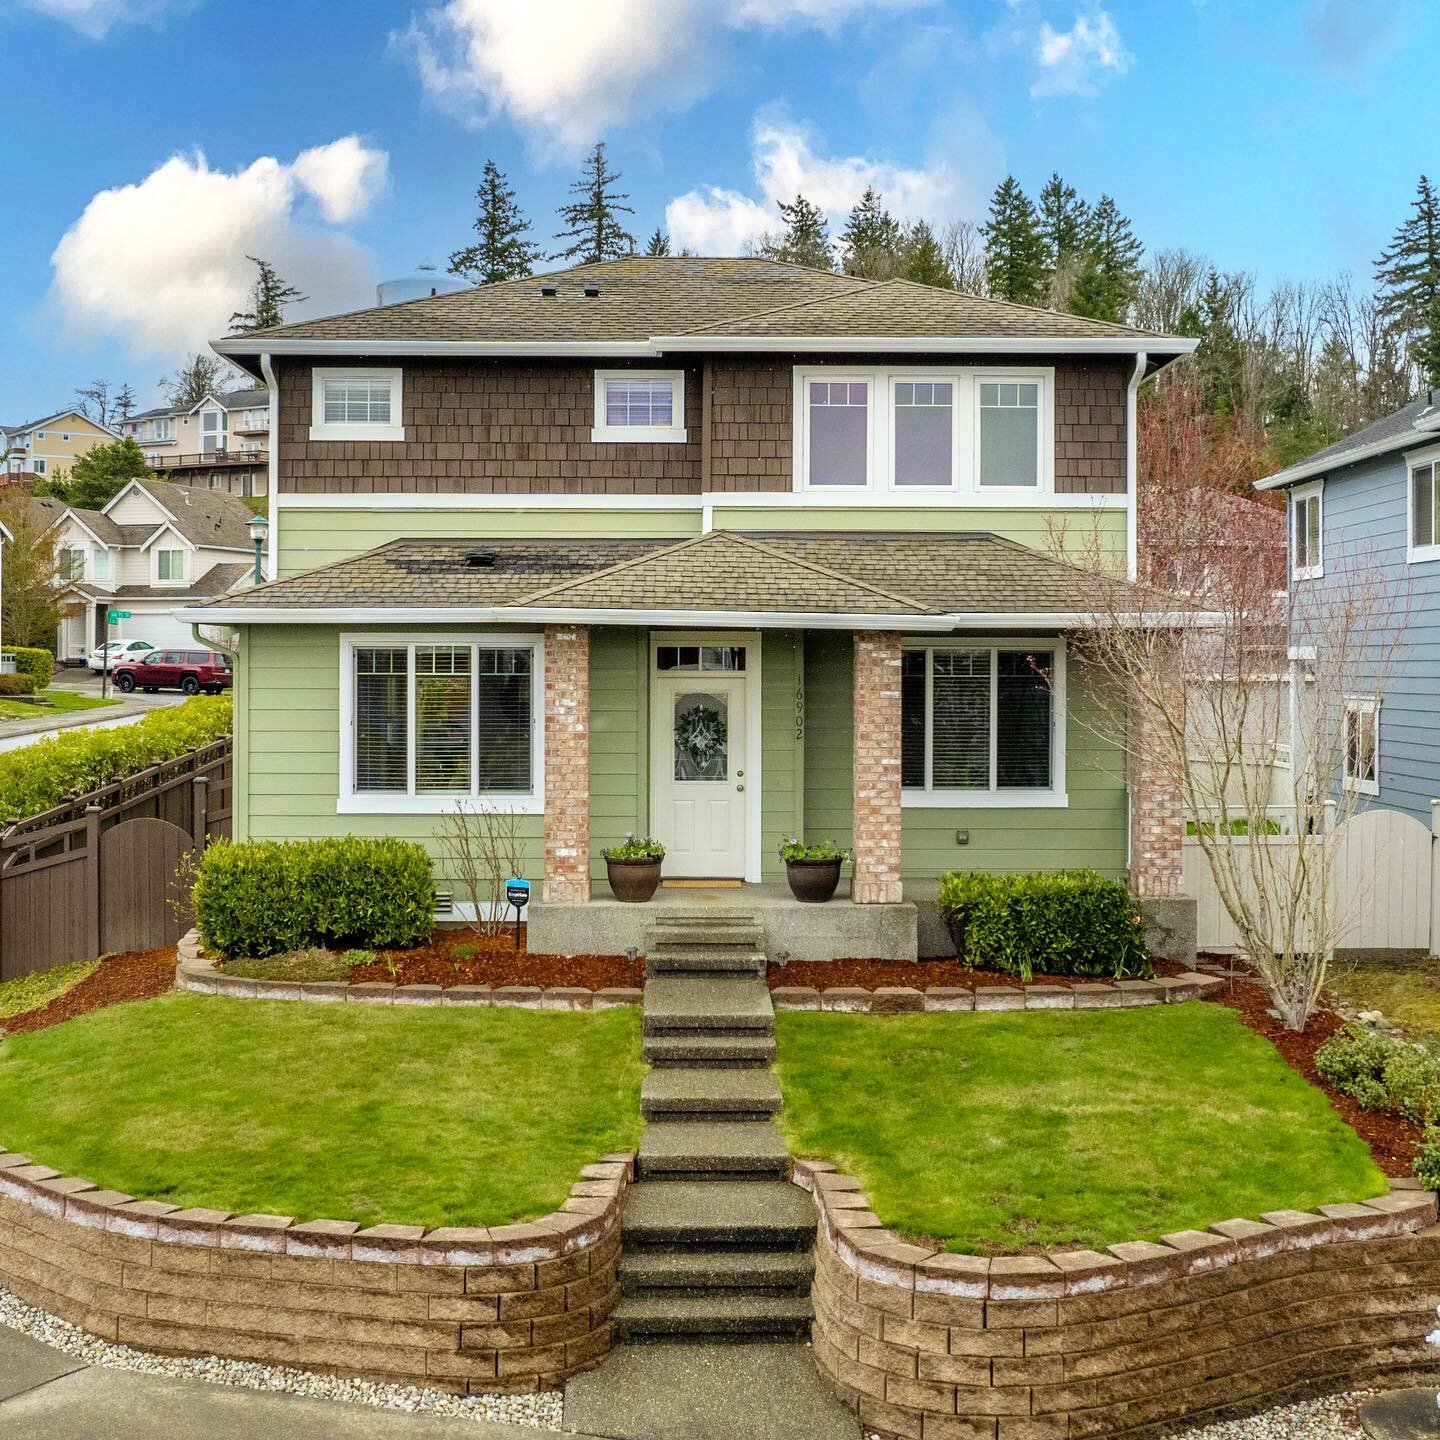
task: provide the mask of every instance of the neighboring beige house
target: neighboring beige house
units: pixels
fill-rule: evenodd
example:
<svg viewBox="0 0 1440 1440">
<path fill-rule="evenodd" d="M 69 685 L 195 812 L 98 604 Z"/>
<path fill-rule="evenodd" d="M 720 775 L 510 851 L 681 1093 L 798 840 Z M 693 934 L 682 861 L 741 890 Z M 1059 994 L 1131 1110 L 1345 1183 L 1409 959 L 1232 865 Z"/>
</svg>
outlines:
<svg viewBox="0 0 1440 1440">
<path fill-rule="evenodd" d="M 264 496 L 268 489 L 269 392 L 262 388 L 208 395 L 191 408 L 161 406 L 140 413 L 121 423 L 122 435 L 136 439 L 153 469 L 190 484 L 245 497 Z"/>
<path fill-rule="evenodd" d="M 105 614 L 109 608 L 128 610 L 132 615 L 110 628 L 109 639 L 142 638 L 159 647 L 191 642 L 192 627 L 173 618 L 177 606 L 218 598 L 252 583 L 255 551 L 247 529 L 252 513 L 237 497 L 170 482 L 134 480 L 101 510 L 79 509 L 49 497 L 32 502 L 54 517 L 48 529 L 57 532 L 59 550 L 68 552 L 70 580 L 65 598 L 81 603 L 59 626 L 56 655 L 63 664 L 79 663 L 105 639 Z"/>
<path fill-rule="evenodd" d="M 118 438 L 116 432 L 89 419 L 77 410 L 64 410 L 21 425 L 0 426 L 0 449 L 5 457 L 4 469 L 11 474 L 31 474 L 48 479 L 58 478 L 68 472 L 75 460 L 95 446 Z"/>
</svg>

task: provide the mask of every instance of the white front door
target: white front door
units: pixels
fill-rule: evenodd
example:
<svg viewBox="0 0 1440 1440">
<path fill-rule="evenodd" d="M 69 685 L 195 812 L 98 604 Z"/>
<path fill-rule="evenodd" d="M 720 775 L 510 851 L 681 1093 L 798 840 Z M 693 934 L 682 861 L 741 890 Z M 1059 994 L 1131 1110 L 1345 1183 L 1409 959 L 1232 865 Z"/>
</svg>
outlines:
<svg viewBox="0 0 1440 1440">
<path fill-rule="evenodd" d="M 665 873 L 670 876 L 743 879 L 746 871 L 747 832 L 746 759 L 746 676 L 743 671 L 652 670 L 652 831 L 666 847 Z"/>
</svg>

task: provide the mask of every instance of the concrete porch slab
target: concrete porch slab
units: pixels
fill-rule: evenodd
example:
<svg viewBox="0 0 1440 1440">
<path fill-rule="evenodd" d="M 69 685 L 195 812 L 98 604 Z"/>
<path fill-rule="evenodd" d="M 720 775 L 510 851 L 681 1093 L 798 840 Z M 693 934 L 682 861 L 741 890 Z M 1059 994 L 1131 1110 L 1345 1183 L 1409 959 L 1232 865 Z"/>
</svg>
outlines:
<svg viewBox="0 0 1440 1440">
<path fill-rule="evenodd" d="M 646 928 L 656 919 L 728 913 L 756 915 L 765 933 L 764 950 L 770 960 L 784 952 L 794 961 L 866 958 L 906 961 L 917 960 L 917 906 L 909 901 L 888 905 L 859 905 L 841 895 L 822 905 L 797 902 L 784 883 L 749 884 L 727 889 L 660 889 L 650 902 L 619 903 L 602 882 L 593 884 L 589 904 L 555 904 L 537 900 L 529 907 L 527 944 L 532 952 L 568 955 L 587 953 L 621 954 L 632 948 L 644 953 Z"/>
</svg>

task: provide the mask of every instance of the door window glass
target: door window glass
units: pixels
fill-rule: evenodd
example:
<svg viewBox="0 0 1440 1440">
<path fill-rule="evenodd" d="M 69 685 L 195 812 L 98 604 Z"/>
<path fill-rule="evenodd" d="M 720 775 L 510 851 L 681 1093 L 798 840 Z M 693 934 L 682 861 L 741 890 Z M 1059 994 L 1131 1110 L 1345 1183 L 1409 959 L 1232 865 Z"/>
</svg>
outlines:
<svg viewBox="0 0 1440 1440">
<path fill-rule="evenodd" d="M 728 699 L 725 695 L 706 692 L 685 692 L 676 696 L 673 707 L 674 727 L 674 780 L 688 782 L 720 782 L 728 779 Z"/>
</svg>

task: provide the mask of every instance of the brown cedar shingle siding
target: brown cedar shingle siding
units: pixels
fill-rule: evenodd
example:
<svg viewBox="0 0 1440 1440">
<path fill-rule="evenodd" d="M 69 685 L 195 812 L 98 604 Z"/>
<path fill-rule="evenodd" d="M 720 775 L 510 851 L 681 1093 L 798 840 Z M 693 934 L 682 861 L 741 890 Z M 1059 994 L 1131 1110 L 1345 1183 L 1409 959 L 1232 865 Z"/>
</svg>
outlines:
<svg viewBox="0 0 1440 1440">
<path fill-rule="evenodd" d="M 280 363 L 280 490 L 305 493 L 532 493 L 642 495 L 698 494 L 704 486 L 720 492 L 788 492 L 792 487 L 792 371 L 799 356 L 720 355 L 680 363 L 663 359 L 637 368 L 685 369 L 685 418 L 690 439 L 682 445 L 592 443 L 594 370 L 626 367 L 626 362 L 556 360 L 403 360 L 405 442 L 310 442 L 311 383 L 309 362 Z M 1057 493 L 1124 493 L 1126 453 L 1126 388 L 1132 363 L 1129 358 L 1056 358 L 1055 468 Z M 941 356 L 935 364 L 998 367 L 1043 364 L 1043 357 Z M 923 356 L 836 356 L 804 357 L 805 363 L 875 365 L 925 363 Z M 708 468 L 704 462 L 705 422 L 701 377 L 707 367 L 710 375 Z"/>
</svg>

